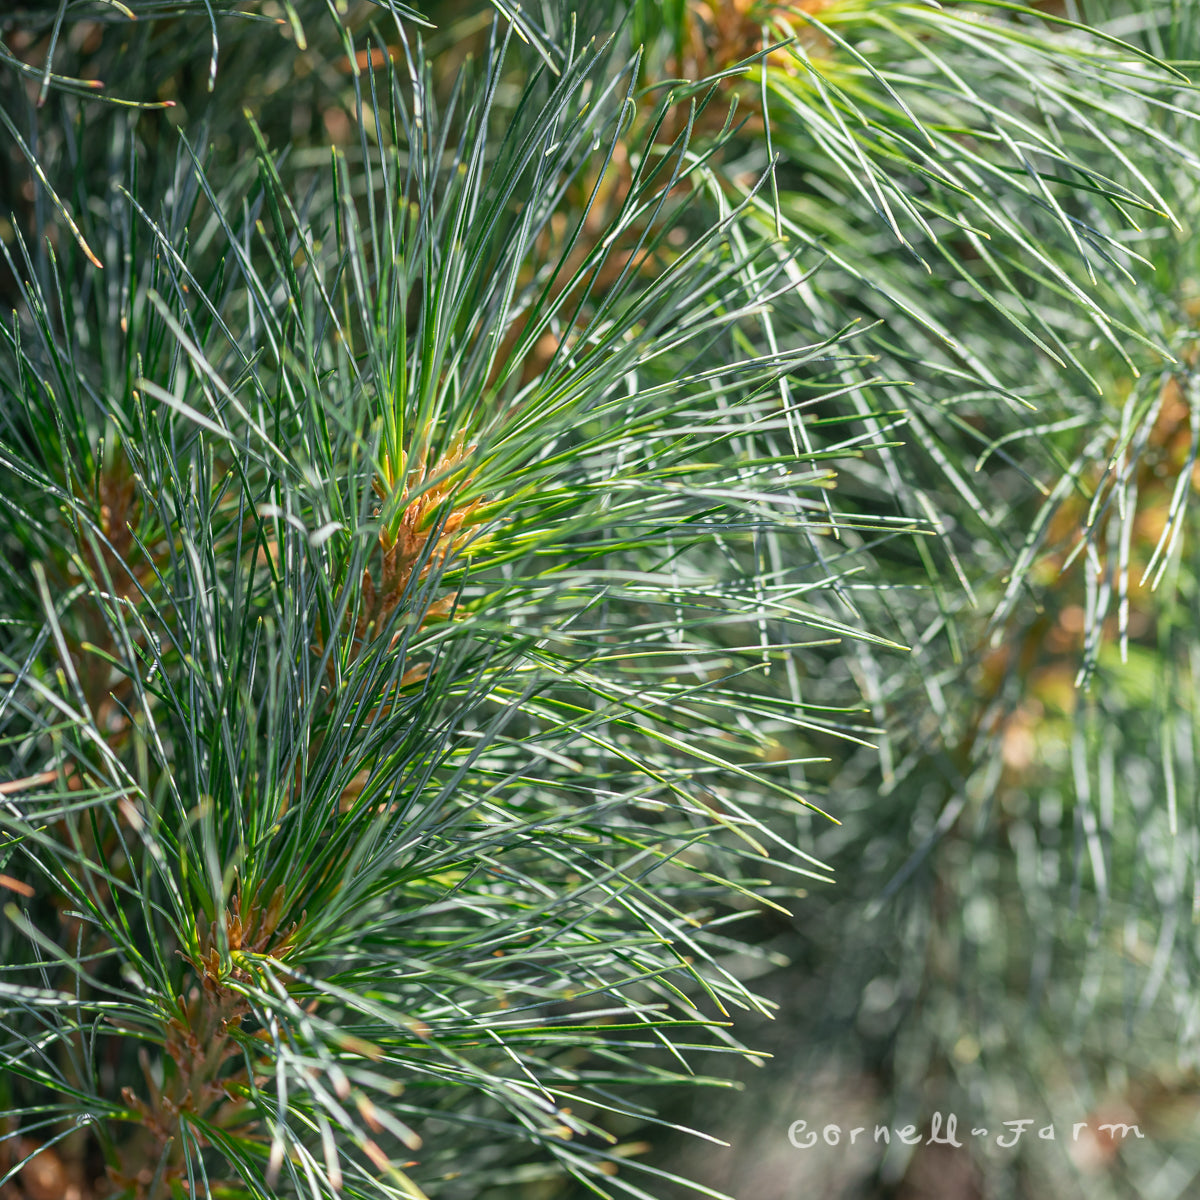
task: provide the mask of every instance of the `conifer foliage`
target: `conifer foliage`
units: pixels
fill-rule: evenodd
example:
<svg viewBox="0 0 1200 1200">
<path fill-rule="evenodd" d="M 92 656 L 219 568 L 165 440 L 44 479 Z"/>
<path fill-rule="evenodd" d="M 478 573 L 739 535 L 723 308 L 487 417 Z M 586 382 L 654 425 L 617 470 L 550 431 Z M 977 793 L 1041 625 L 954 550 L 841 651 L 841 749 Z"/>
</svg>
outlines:
<svg viewBox="0 0 1200 1200">
<path fill-rule="evenodd" d="M 1137 788 L 1104 754 L 1107 721 L 1130 762 L 1161 740 L 1163 771 L 1193 787 L 1184 736 L 1195 658 L 1177 632 L 1200 393 L 1192 377 L 1197 153 L 1186 39 L 1199 20 L 922 0 L 535 4 L 33 0 L 0 16 L 0 902 L 0 1197 L 245 1197 L 721 1194 L 659 1166 L 645 1147 L 679 1128 L 666 1101 L 681 1084 L 728 1088 L 747 1057 L 738 1022 L 772 1012 L 748 979 L 780 961 L 765 940 L 848 873 L 877 897 L 890 860 L 903 886 L 996 779 L 1022 787 L 1013 738 L 1040 686 L 1024 650 L 1050 629 L 1091 717 L 1050 730 L 1072 741 L 1076 820 L 1098 912 L 1145 867 L 1091 817 L 1089 770 Z M 1153 720 L 1113 657 L 1149 654 L 1156 641 L 1175 696 Z M 1160 969 L 1185 998 L 1192 949 L 1181 934 Z"/>
</svg>

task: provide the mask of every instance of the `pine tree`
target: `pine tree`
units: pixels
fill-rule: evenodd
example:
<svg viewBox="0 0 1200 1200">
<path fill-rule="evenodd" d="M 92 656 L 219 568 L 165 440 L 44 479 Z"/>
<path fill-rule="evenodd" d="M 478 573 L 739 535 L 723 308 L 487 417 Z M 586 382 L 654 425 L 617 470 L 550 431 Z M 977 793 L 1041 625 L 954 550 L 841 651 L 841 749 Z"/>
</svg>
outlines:
<svg viewBox="0 0 1200 1200">
<path fill-rule="evenodd" d="M 970 1195 L 1180 1195 L 1200 1165 L 1182 1124 L 1196 1029 L 1195 541 L 1186 536 L 1200 434 L 1196 361 L 1196 5 L 1089 7 L 882 0 L 485 4 L 39 0 L 0 17 L 4 325 L 0 366 L 0 1196 L 483 1196 L 768 1194 L 745 1150 L 774 1140 L 794 1184 L 810 1168 L 786 1140 L 803 1087 L 733 1151 L 735 1179 L 667 1158 L 674 1136 L 729 1127 L 713 1107 L 778 1042 L 770 1088 L 819 1050 L 886 1089 L 897 1125 L 949 1110 L 1057 1124 L 1139 1121 L 1153 1137 L 961 1150 Z M 935 1194 L 927 1144 L 867 1161 L 861 1194 Z M 782 1007 L 782 1038 L 760 1023 Z"/>
</svg>

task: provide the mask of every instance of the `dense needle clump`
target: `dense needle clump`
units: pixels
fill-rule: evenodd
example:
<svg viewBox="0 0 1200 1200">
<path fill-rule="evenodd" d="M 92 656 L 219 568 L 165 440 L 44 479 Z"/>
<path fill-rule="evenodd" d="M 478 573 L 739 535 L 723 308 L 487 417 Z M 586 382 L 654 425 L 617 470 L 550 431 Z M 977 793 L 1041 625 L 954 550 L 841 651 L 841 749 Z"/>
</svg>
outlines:
<svg viewBox="0 0 1200 1200">
<path fill-rule="evenodd" d="M 1108 1103 L 1097 1091 L 1141 1062 L 1108 1036 L 1135 1011 L 1158 1031 L 1196 1025 L 1191 794 L 1196 659 L 1190 639 L 1200 399 L 1194 374 L 1197 138 L 1188 25 L 1111 4 L 1087 26 L 1072 7 L 803 0 L 792 3 L 376 4 L 128 0 L 108 7 L 29 3 L 0 21 L 0 892 L 0 1200 L 321 1197 L 508 1200 L 777 1192 L 761 1118 L 723 1161 L 675 1150 L 693 1088 L 736 1089 L 780 1007 L 790 1036 L 772 1080 L 831 1052 L 867 1097 L 887 1084 L 932 1110 L 1054 1086 L 1056 1105 L 1138 1112 L 1178 1084 L 1151 1079 Z M 1039 1145 L 1019 1166 L 1037 1194 L 1067 1195 L 1079 1165 L 1062 1146 Z M 929 1148 L 867 1163 L 876 1195 L 932 1177 Z M 1016 1196 L 1014 1178 L 964 1152 L 970 1194 Z M 1131 1188 L 1171 1173 L 1129 1153 Z M 1091 1030 L 1115 1061 L 1062 1049 Z M 713 1126 L 742 1110 L 708 1102 L 695 1125 Z"/>
</svg>

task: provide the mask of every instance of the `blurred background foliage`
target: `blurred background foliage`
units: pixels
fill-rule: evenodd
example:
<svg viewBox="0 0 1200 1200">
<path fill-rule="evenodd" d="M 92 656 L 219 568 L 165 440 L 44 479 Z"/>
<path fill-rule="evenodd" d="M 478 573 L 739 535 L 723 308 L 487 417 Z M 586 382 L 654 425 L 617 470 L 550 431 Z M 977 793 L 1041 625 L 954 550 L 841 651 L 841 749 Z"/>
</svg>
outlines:
<svg viewBox="0 0 1200 1200">
<path fill-rule="evenodd" d="M 812 706 L 867 705 L 848 728 L 763 724 L 767 758 L 839 823 L 811 813 L 776 818 L 776 832 L 837 871 L 780 912 L 763 907 L 743 922 L 760 957 L 731 948 L 728 965 L 778 1004 L 774 1022 L 739 1027 L 766 1065 L 740 1067 L 737 1101 L 673 1098 L 675 1116 L 726 1138 L 728 1149 L 626 1129 L 644 1159 L 740 1197 L 1182 1197 L 1195 1194 L 1200 1167 L 1200 1009 L 1196 984 L 1200 887 L 1196 491 L 1200 408 L 1196 363 L 1200 139 L 1191 77 L 1200 54 L 1200 4 L 928 4 L 913 0 L 673 0 L 669 3 L 396 4 L 130 2 L 22 5 L 0 16 L 4 122 L 0 233 L 14 255 L 20 229 L 36 272 L 64 263 L 82 310 L 129 286 L 115 190 L 134 157 L 145 194 L 168 198 L 185 183 L 180 133 L 232 196 L 256 168 L 250 116 L 296 180 L 328 168 L 331 143 L 356 165 L 379 138 L 363 83 L 387 62 L 405 63 L 394 20 L 422 39 L 438 103 L 450 104 L 460 66 L 485 54 L 495 18 L 515 32 L 501 90 L 514 97 L 539 63 L 558 71 L 591 36 L 642 49 L 628 130 L 605 166 L 566 184 L 566 210 L 591 208 L 559 288 L 607 234 L 635 176 L 630 147 L 670 144 L 690 124 L 692 156 L 719 140 L 703 190 L 650 262 L 612 258 L 596 287 L 668 262 L 724 213 L 748 205 L 730 237 L 771 240 L 785 288 L 739 327 L 746 345 L 772 353 L 849 334 L 830 394 L 767 437 L 771 453 L 839 451 L 835 484 L 813 500 L 803 536 L 766 575 L 834 584 L 828 615 L 910 648 L 905 654 L 864 641 L 776 660 L 758 690 Z M 966 1127 L 1032 1118 L 1019 1145 L 791 1147 L 790 1124 L 928 1127 L 933 1112 L 955 1112 Z M 506 346 L 525 348 L 513 386 L 547 371 L 574 328 L 564 321 L 526 345 L 519 322 Z M 559 1197 L 573 1185 L 534 1172 L 479 1196 Z M 1138 1125 L 1143 1139 L 1094 1133 L 1104 1121 Z M 681 102 L 654 128 L 654 102 L 669 93 Z M 21 303 L 13 273 L 0 280 L 6 308 Z M 549 224 L 545 252 L 561 249 L 565 228 Z"/>
</svg>

